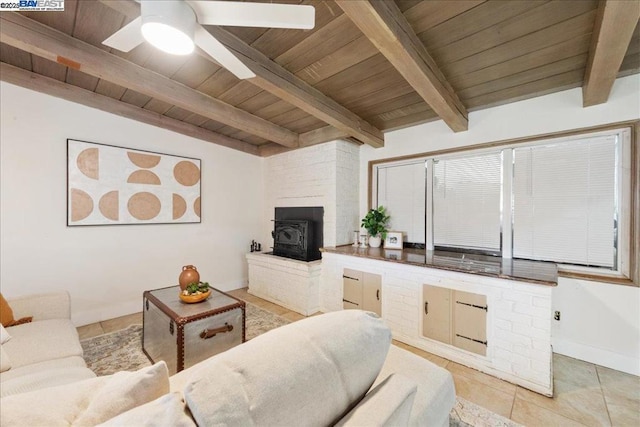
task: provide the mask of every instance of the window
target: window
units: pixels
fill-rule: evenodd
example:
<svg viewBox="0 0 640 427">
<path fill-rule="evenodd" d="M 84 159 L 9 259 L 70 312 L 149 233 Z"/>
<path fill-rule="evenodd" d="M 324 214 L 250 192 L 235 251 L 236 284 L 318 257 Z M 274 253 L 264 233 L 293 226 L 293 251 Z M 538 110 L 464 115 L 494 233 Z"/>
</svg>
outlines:
<svg viewBox="0 0 640 427">
<path fill-rule="evenodd" d="M 390 211 L 392 230 L 406 232 L 409 242 L 425 243 L 427 249 L 477 250 L 506 257 L 557 262 L 560 270 L 600 276 L 630 276 L 631 256 L 639 232 L 631 228 L 632 187 L 640 184 L 632 182 L 632 126 L 548 138 L 530 138 L 526 141 L 490 144 L 485 148 L 470 150 L 453 150 L 446 154 L 423 154 L 410 160 L 373 162 L 372 205 L 384 205 Z"/>
<path fill-rule="evenodd" d="M 513 253 L 514 257 L 611 268 L 615 266 L 615 247 L 614 234 L 617 227 L 615 223 L 616 205 L 616 162 L 617 134 L 532 147 L 515 148 L 514 153 L 513 192 Z"/>
<path fill-rule="evenodd" d="M 425 244 L 425 162 L 422 160 L 417 162 L 394 164 L 380 167 L 377 171 L 377 205 L 383 205 L 391 217 L 389 230 L 405 232 L 406 242 Z"/>
<path fill-rule="evenodd" d="M 435 247 L 452 247 L 488 250 L 492 252 L 500 252 L 501 200 L 501 156 L 499 152 L 469 157 L 433 160 L 433 242 Z"/>
</svg>

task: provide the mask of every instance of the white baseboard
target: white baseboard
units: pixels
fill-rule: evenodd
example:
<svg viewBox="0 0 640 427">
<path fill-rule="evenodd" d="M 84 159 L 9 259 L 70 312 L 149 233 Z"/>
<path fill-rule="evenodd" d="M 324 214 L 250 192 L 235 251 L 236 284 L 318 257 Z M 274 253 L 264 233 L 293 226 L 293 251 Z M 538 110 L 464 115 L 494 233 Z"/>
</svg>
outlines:
<svg viewBox="0 0 640 427">
<path fill-rule="evenodd" d="M 104 307 L 97 309 L 78 312 L 72 311 L 71 320 L 76 327 L 103 321 L 131 314 L 142 312 L 143 303 L 142 296 L 137 300 L 125 302 Z"/>
<path fill-rule="evenodd" d="M 640 375 L 640 359 L 623 355 L 606 350 L 568 341 L 553 340 L 553 352 L 606 367 L 638 376 Z"/>
<path fill-rule="evenodd" d="M 242 278 L 244 279 L 235 280 L 223 283 L 210 284 L 217 289 L 225 292 L 233 290 L 238 289 L 244 288 L 248 286 L 248 278 Z"/>
<path fill-rule="evenodd" d="M 72 310 L 72 322 L 76 327 L 86 325 L 111 319 L 131 314 L 137 313 L 142 311 L 142 294 L 139 299 L 120 303 L 85 311 L 81 311 L 77 312 Z M 247 287 L 248 280 L 246 278 L 223 283 L 218 283 L 212 284 L 215 288 L 224 292 L 236 289 Z"/>
</svg>

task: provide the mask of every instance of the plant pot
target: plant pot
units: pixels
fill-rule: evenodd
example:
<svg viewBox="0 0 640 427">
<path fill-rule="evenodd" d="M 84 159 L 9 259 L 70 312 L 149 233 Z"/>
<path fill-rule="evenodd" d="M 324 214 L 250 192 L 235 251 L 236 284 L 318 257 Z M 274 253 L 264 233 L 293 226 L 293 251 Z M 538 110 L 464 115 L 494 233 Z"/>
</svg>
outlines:
<svg viewBox="0 0 640 427">
<path fill-rule="evenodd" d="M 379 248 L 381 245 L 381 237 L 379 236 L 370 236 L 369 239 L 369 246 L 373 248 Z"/>
</svg>

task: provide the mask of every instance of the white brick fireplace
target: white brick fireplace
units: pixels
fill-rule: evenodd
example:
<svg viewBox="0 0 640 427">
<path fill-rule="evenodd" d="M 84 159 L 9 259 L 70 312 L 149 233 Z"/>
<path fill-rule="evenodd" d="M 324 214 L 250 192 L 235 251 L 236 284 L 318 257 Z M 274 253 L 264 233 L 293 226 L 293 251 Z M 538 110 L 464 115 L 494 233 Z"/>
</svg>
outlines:
<svg viewBox="0 0 640 427">
<path fill-rule="evenodd" d="M 334 246 L 351 243 L 354 230 L 359 230 L 359 145 L 344 141 L 335 141 L 268 157 L 265 162 L 265 200 L 263 232 L 262 240 L 264 252 L 269 252 L 273 241 L 271 237 L 275 207 L 302 207 L 323 206 L 324 213 L 323 246 Z M 253 253 L 247 255 L 249 266 L 249 293 L 281 305 L 305 315 L 314 313 L 320 306 L 319 283 L 320 261 L 309 263 L 275 257 L 270 255 Z M 288 296 L 287 290 L 291 290 L 292 297 Z"/>
</svg>

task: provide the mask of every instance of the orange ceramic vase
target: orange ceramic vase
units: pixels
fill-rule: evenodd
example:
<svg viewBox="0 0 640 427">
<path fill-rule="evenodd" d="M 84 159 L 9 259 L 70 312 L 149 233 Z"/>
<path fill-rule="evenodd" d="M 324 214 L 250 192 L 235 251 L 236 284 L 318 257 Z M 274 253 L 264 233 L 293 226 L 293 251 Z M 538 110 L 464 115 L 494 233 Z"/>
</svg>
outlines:
<svg viewBox="0 0 640 427">
<path fill-rule="evenodd" d="M 195 266 L 191 265 L 183 266 L 182 271 L 179 277 L 179 283 L 181 290 L 185 290 L 188 285 L 195 282 L 198 283 L 200 280 L 200 276 Z"/>
</svg>

